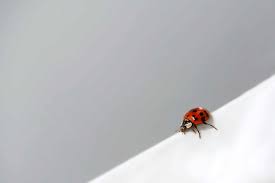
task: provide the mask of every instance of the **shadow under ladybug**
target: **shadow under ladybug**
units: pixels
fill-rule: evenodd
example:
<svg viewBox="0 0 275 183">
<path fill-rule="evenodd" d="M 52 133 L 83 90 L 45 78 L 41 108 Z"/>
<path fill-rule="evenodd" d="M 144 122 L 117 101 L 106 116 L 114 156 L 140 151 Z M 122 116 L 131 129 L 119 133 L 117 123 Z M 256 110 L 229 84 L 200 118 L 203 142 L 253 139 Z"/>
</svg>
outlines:
<svg viewBox="0 0 275 183">
<path fill-rule="evenodd" d="M 197 107 L 197 108 L 192 109 L 186 113 L 183 117 L 183 120 L 179 129 L 177 132 L 181 132 L 185 134 L 186 130 L 188 129 L 192 129 L 194 133 L 198 132 L 199 136 L 200 139 L 201 137 L 200 131 L 199 131 L 197 126 L 202 124 L 210 126 L 215 129 L 217 130 L 217 128 L 213 125 L 206 122 L 207 121 L 208 121 L 210 117 L 210 113 L 205 109 L 201 107 Z"/>
</svg>

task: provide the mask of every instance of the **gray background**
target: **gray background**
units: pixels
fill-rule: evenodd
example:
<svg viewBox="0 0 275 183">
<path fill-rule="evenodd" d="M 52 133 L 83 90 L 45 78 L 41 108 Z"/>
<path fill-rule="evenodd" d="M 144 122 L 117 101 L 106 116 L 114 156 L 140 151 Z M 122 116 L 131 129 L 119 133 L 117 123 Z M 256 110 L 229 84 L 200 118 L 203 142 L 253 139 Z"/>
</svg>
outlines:
<svg viewBox="0 0 275 183">
<path fill-rule="evenodd" d="M 216 1 L 207 0 L 151 1 L 144 0 L 134 1 L 70 1 L 66 0 L 40 1 L 25 1 L 0 1 L 0 148 L 0 182 L 7 183 L 21 182 L 36 183 L 62 182 L 67 183 L 84 182 L 89 180 L 136 154 L 173 134 L 179 124 L 183 112 L 194 106 L 201 105 L 212 111 L 228 102 L 274 73 L 275 69 L 275 1 L 234 1 L 230 0 Z"/>
</svg>

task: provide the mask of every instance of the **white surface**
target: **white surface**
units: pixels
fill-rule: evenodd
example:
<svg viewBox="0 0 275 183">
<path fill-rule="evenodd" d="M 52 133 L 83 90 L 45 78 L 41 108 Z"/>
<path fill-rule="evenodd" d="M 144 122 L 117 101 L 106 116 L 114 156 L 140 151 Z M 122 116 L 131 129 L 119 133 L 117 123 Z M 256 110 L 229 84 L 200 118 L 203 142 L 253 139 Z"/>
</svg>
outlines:
<svg viewBox="0 0 275 183">
<path fill-rule="evenodd" d="M 190 130 L 185 136 L 178 133 L 146 151 L 131 159 L 103 175 L 90 182 L 91 183 L 161 183 L 174 182 L 172 183 L 195 182 L 212 182 L 235 183 L 239 182 L 243 183 L 248 182 L 275 182 L 275 120 L 275 111 L 274 107 L 275 101 L 275 76 L 274 76 L 226 105 L 213 112 L 214 125 L 220 130 L 216 131 L 211 128 L 201 128 L 202 140 Z"/>
</svg>

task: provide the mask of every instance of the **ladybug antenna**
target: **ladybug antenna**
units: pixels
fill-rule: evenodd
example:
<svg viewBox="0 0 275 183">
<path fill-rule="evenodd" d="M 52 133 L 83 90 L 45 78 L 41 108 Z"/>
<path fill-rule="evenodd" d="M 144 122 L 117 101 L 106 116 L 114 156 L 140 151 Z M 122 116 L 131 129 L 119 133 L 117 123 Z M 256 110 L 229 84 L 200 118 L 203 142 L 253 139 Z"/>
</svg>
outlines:
<svg viewBox="0 0 275 183">
<path fill-rule="evenodd" d="M 186 128 L 185 126 L 180 126 L 180 127 L 178 131 L 179 132 L 181 132 L 185 134 Z"/>
</svg>

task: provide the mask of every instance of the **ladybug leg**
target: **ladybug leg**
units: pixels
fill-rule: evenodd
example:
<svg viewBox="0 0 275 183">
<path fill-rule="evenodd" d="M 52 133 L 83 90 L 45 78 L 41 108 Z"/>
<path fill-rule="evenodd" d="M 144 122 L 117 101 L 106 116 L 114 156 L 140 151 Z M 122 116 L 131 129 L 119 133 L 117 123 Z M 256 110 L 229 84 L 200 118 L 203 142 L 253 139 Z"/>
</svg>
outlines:
<svg viewBox="0 0 275 183">
<path fill-rule="evenodd" d="M 186 128 L 184 128 L 184 130 L 182 132 L 184 135 L 186 131 Z"/>
<path fill-rule="evenodd" d="M 201 138 L 201 136 L 200 132 L 197 127 L 198 126 L 194 124 L 194 128 L 198 131 L 199 135 L 199 138 Z"/>
<path fill-rule="evenodd" d="M 208 125 L 217 130 L 219 130 L 213 125 L 209 124 L 205 122 L 203 122 L 203 124 Z"/>
<path fill-rule="evenodd" d="M 194 128 L 192 128 L 192 130 L 196 135 L 196 132 Z"/>
</svg>

